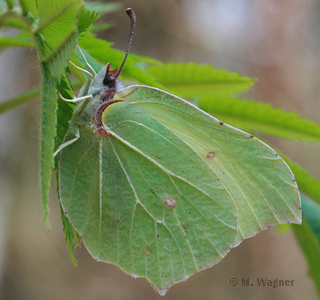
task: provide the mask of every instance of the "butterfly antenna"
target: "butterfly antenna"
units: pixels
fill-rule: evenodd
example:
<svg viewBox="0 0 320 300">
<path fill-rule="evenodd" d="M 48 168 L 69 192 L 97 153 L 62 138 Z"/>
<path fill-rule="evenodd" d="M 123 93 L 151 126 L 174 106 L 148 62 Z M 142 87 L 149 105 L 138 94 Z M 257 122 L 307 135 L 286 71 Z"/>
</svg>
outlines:
<svg viewBox="0 0 320 300">
<path fill-rule="evenodd" d="M 118 72 L 117 77 L 119 76 L 126 61 L 130 50 L 133 37 L 133 34 L 135 29 L 136 21 L 136 17 L 134 12 L 131 8 L 127 8 L 126 11 L 126 12 L 130 18 L 131 24 L 130 36 L 128 46 L 125 57 L 120 67 Z"/>
</svg>

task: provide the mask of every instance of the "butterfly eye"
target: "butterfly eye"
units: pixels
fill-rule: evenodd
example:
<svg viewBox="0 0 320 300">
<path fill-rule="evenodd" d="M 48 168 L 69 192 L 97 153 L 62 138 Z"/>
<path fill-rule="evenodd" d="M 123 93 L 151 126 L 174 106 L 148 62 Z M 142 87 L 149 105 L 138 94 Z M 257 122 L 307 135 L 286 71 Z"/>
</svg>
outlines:
<svg viewBox="0 0 320 300">
<path fill-rule="evenodd" d="M 116 78 L 113 76 L 112 75 L 108 75 L 107 77 L 106 75 L 103 81 L 103 84 L 106 85 L 110 86 L 110 83 L 111 85 L 113 81 L 115 83 Z"/>
</svg>

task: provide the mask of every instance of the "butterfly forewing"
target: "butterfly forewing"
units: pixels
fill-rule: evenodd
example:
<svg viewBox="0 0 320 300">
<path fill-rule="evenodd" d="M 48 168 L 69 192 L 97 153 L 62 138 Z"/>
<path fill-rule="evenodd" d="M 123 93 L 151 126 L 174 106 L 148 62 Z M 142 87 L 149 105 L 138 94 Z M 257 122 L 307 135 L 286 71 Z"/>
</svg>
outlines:
<svg viewBox="0 0 320 300">
<path fill-rule="evenodd" d="M 261 141 L 249 134 L 225 124 L 209 115 L 185 101 L 177 97 L 154 88 L 139 86 L 132 86 L 120 92 L 117 96 L 137 106 L 150 115 L 190 147 L 194 152 L 212 171 L 236 204 L 238 220 L 238 232 L 235 245 L 245 238 L 251 237 L 261 230 L 277 224 L 290 222 L 297 223 L 301 222 L 301 212 L 299 192 L 293 175 L 290 169 L 274 150 Z"/>
</svg>

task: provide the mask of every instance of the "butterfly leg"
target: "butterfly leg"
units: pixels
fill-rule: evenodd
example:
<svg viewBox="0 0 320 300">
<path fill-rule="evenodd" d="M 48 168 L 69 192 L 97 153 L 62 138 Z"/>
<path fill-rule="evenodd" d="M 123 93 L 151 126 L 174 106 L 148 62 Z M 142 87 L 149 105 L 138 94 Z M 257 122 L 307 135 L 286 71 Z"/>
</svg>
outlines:
<svg viewBox="0 0 320 300">
<path fill-rule="evenodd" d="M 80 137 L 79 128 L 76 126 L 74 129 L 74 135 L 75 137 L 71 139 L 66 142 L 62 143 L 54 153 L 54 157 L 63 149 L 73 143 L 77 141 Z"/>
<path fill-rule="evenodd" d="M 90 95 L 88 95 L 84 96 L 71 99 L 64 98 L 60 93 L 59 91 L 58 94 L 58 95 L 63 101 L 70 102 L 74 103 L 77 102 L 84 100 L 90 100 L 92 97 L 91 93 Z"/>
<path fill-rule="evenodd" d="M 92 94 L 84 96 L 75 98 L 74 99 L 70 99 L 64 98 L 58 91 L 58 95 L 63 101 L 70 102 L 74 103 L 77 102 L 84 100 L 76 109 L 78 114 L 80 114 L 86 106 L 91 99 L 92 99 Z"/>
</svg>

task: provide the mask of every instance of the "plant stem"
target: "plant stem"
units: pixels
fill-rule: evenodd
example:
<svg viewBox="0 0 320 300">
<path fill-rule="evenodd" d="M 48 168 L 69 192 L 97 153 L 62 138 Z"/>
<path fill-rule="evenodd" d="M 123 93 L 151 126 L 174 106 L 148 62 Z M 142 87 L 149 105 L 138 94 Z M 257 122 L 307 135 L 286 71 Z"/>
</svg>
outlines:
<svg viewBox="0 0 320 300">
<path fill-rule="evenodd" d="M 16 107 L 32 100 L 38 96 L 40 92 L 40 88 L 38 87 L 37 87 L 30 90 L 11 99 L 5 102 L 0 104 L 0 114 L 12 109 L 16 108 Z"/>
<path fill-rule="evenodd" d="M 13 109 L 23 104 L 33 100 L 40 95 L 40 87 L 36 87 L 15 97 L 0 104 L 0 114 L 4 113 L 9 110 Z M 79 80 L 75 80 L 71 81 L 72 88 L 77 88 L 81 86 L 83 84 Z"/>
</svg>

